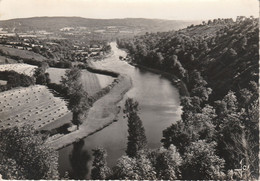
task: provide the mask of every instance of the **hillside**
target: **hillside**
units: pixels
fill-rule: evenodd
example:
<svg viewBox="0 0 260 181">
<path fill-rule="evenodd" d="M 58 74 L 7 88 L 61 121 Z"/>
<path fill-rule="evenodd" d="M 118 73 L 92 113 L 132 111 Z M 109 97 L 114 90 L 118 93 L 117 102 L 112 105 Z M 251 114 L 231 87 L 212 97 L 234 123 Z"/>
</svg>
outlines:
<svg viewBox="0 0 260 181">
<path fill-rule="evenodd" d="M 47 58 L 42 56 L 42 55 L 34 53 L 34 52 L 26 50 L 21 50 L 4 46 L 5 45 L 0 45 L 0 55 L 4 55 L 3 56 L 12 58 L 16 60 L 21 60 L 19 59 L 27 60 L 31 60 L 36 62 L 40 62 L 47 61 Z"/>
<path fill-rule="evenodd" d="M 115 19 L 93 19 L 77 17 L 35 17 L 31 18 L 27 18 L 15 19 L 0 21 L 0 27 L 5 29 L 6 28 L 12 30 L 15 28 L 15 32 L 39 30 L 53 31 L 57 31 L 65 27 L 80 27 L 97 28 L 111 26 L 123 26 L 131 29 L 140 28 L 144 31 L 154 32 L 159 31 L 166 31 L 174 29 L 175 30 L 185 27 L 192 24 L 197 24 L 199 21 L 189 21 L 171 20 L 149 19 L 137 18 Z"/>
<path fill-rule="evenodd" d="M 234 90 L 247 86 L 250 80 L 254 81 L 258 81 L 258 19 L 245 19 L 247 20 L 234 22 L 230 19 L 226 20 L 219 20 L 220 22 L 215 23 L 211 22 L 195 26 L 191 26 L 187 28 L 174 32 L 175 31 L 148 34 L 136 37 L 133 39 L 123 39 L 118 42 L 119 47 L 127 49 L 132 62 L 139 64 L 169 72 L 174 74 L 181 78 L 189 84 L 191 75 L 194 70 L 196 70 L 200 72 L 207 82 L 209 87 L 213 88 L 215 99 L 225 95 L 230 89 Z"/>
<path fill-rule="evenodd" d="M 152 33 L 148 33 L 142 36 L 138 36 L 133 39 L 126 39 L 118 40 L 118 46 L 127 50 L 128 52 L 126 59 L 132 63 L 170 73 L 179 77 L 181 79 L 173 82 L 178 86 L 180 81 L 185 82 L 191 95 L 181 97 L 182 114 L 181 119 L 163 131 L 163 137 L 161 141 L 165 148 L 170 148 L 172 144 L 176 147 L 181 156 L 185 160 L 183 165 L 180 179 L 201 179 L 253 180 L 259 178 L 259 159 L 257 155 L 259 154 L 259 79 L 259 20 L 252 17 L 248 18 L 240 16 L 235 22 L 231 19 L 217 19 L 195 26 L 190 26 L 184 29 L 174 32 Z M 217 169 L 208 169 L 213 167 L 217 165 Z"/>
</svg>

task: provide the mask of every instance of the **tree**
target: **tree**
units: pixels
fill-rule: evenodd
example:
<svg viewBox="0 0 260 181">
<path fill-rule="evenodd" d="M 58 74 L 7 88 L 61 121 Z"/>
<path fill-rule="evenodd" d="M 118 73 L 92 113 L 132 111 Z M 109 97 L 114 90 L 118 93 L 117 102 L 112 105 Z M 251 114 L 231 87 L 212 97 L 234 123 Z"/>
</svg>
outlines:
<svg viewBox="0 0 260 181">
<path fill-rule="evenodd" d="M 88 110 L 90 106 L 89 104 L 89 100 L 87 92 L 86 92 L 81 88 L 75 92 L 71 95 L 70 96 L 68 108 L 73 112 L 73 121 L 72 119 L 73 124 L 77 125 L 77 129 L 79 129 L 79 125 L 82 124 L 84 118 L 87 110 Z"/>
<path fill-rule="evenodd" d="M 72 122 L 77 125 L 78 130 L 79 129 L 79 125 L 82 124 L 82 119 L 83 121 L 86 111 L 89 109 L 90 105 L 90 101 L 87 93 L 83 88 L 82 83 L 81 85 L 80 80 L 81 74 L 80 69 L 76 68 L 78 67 L 74 67 L 69 70 L 66 71 L 65 76 L 66 77 L 62 77 L 61 83 L 63 87 L 66 91 L 68 96 L 69 96 L 69 103 L 68 107 L 73 113 L 73 118 Z"/>
<path fill-rule="evenodd" d="M 157 178 L 163 180 L 172 180 L 179 179 L 181 178 L 181 174 L 180 167 L 182 164 L 182 158 L 178 152 L 177 151 L 175 146 L 171 145 L 170 146 L 168 149 L 162 148 L 159 149 L 158 154 L 156 161 L 156 168 Z"/>
<path fill-rule="evenodd" d="M 61 79 L 61 83 L 63 87 L 67 89 L 68 93 L 68 94 L 72 94 L 77 91 L 78 88 L 82 86 L 80 82 L 81 73 L 80 69 L 76 67 L 72 67 L 71 69 L 67 70 L 66 70 L 64 78 L 62 75 Z"/>
<path fill-rule="evenodd" d="M 91 175 L 91 179 L 98 180 L 96 179 L 104 180 L 108 178 L 111 174 L 111 170 L 110 169 L 107 165 L 106 159 L 107 155 L 106 151 L 104 149 L 100 148 L 95 148 L 97 149 L 93 149 L 93 154 L 94 158 L 92 166 Z"/>
<path fill-rule="evenodd" d="M 46 85 L 50 83 L 49 74 L 47 73 L 45 73 L 47 68 L 48 68 L 48 64 L 45 62 L 43 63 L 42 63 L 40 67 L 39 67 L 34 71 L 34 75 L 32 76 L 34 76 L 36 80 L 36 84 Z"/>
<path fill-rule="evenodd" d="M 128 134 L 129 132 L 128 139 L 126 154 L 130 157 L 134 157 L 137 156 L 138 151 L 142 150 L 146 147 L 147 143 L 144 127 L 143 128 L 142 122 L 139 116 L 138 115 L 138 102 L 137 102 L 130 98 L 128 98 L 125 103 L 125 108 L 123 111 L 125 115 L 128 119 Z"/>
<path fill-rule="evenodd" d="M 201 102 L 202 102 L 200 98 L 196 96 L 190 97 L 186 96 L 181 98 L 181 104 L 183 112 L 181 116 L 183 121 L 185 122 L 186 121 L 189 114 L 192 113 L 197 113 L 201 112 L 202 108 L 201 107 Z"/>
<path fill-rule="evenodd" d="M 4 77 L 7 77 L 7 84 L 11 87 L 19 87 L 17 86 L 27 87 L 34 84 L 35 82 L 34 78 L 30 77 L 26 75 L 17 73 L 18 72 L 10 71 L 4 71 L 3 74 L 4 72 Z"/>
<path fill-rule="evenodd" d="M 137 156 L 134 158 L 132 158 L 128 156 L 123 156 L 118 160 L 117 164 L 114 169 L 113 179 L 130 180 L 156 180 L 156 173 L 150 161 L 147 157 L 147 155 L 143 152 L 139 152 Z"/>
<path fill-rule="evenodd" d="M 1 136 L 0 145 L 0 173 L 4 179 L 32 179 L 36 180 L 43 179 L 58 179 L 58 154 L 53 150 L 46 145 L 41 134 L 35 132 L 31 126 L 25 126 L 20 128 L 16 127 L 6 129 L 0 131 L 0 138 Z"/>
<path fill-rule="evenodd" d="M 204 77 L 202 77 L 200 72 L 196 70 L 192 71 L 189 77 L 189 86 L 191 91 L 192 89 L 198 87 L 202 87 L 200 86 L 204 87 L 208 84 L 207 83 L 203 78 Z"/>
<path fill-rule="evenodd" d="M 167 148 L 168 148 L 173 144 L 177 149 L 179 153 L 183 155 L 184 154 L 187 147 L 193 140 L 198 138 L 198 136 L 194 134 L 191 134 L 185 125 L 182 121 L 179 121 L 175 124 L 173 124 L 169 127 L 164 130 L 163 131 L 163 137 L 161 141 L 162 142 L 164 147 Z"/>
<path fill-rule="evenodd" d="M 205 180 L 212 179 L 223 179 L 225 175 L 222 171 L 224 169 L 224 165 L 225 161 L 217 156 L 215 152 L 216 142 L 207 143 L 205 140 L 199 140 L 199 141 L 191 143 L 191 144 L 187 149 L 187 151 L 184 156 L 184 164 L 182 169 L 183 175 L 183 179 L 197 179 L 202 180 L 207 179 Z"/>
</svg>

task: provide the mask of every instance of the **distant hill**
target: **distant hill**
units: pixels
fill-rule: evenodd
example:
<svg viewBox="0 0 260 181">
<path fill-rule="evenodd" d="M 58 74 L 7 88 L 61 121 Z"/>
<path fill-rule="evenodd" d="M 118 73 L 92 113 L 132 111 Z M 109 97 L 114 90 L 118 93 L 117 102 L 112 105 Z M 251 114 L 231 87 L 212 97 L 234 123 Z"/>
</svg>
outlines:
<svg viewBox="0 0 260 181">
<path fill-rule="evenodd" d="M 14 30 L 14 28 L 16 32 L 24 31 L 37 30 L 56 31 L 62 28 L 67 27 L 83 27 L 94 28 L 110 26 L 122 26 L 132 28 L 140 28 L 144 31 L 152 32 L 161 31 L 177 30 L 181 28 L 184 28 L 189 25 L 194 24 L 198 24 L 200 21 L 192 21 L 170 20 L 152 19 L 136 18 L 114 19 L 93 19 L 77 17 L 33 17 L 31 18 L 26 18 L 6 20 L 0 21 L 0 28 L 6 28 Z"/>
</svg>

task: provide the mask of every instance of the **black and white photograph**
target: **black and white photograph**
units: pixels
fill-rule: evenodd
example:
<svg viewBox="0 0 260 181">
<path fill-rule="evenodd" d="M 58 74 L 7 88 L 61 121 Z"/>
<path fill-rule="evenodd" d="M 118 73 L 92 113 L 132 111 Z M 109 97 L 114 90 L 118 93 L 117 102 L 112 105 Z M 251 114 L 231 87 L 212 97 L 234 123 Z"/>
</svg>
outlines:
<svg viewBox="0 0 260 181">
<path fill-rule="evenodd" d="M 259 6 L 259 0 L 0 0 L 0 180 L 259 180 Z"/>
</svg>

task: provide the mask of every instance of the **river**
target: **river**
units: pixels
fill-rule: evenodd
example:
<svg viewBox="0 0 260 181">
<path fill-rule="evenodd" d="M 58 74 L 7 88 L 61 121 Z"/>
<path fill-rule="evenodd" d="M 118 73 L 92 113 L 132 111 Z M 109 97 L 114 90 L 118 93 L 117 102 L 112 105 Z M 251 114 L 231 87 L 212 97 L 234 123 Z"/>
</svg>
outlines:
<svg viewBox="0 0 260 181">
<path fill-rule="evenodd" d="M 119 56 L 126 57 L 126 52 L 117 48 L 116 43 L 112 42 L 111 44 L 113 55 L 101 61 L 93 63 L 98 67 L 101 67 L 110 70 L 125 74 L 131 77 L 133 86 L 125 95 L 123 100 L 118 105 L 123 108 L 125 100 L 129 97 L 133 98 L 139 102 L 140 111 L 139 115 L 142 121 L 144 126 L 149 148 L 159 148 L 161 145 L 160 141 L 162 138 L 162 131 L 173 123 L 180 119 L 181 114 L 181 110 L 178 90 L 173 85 L 169 80 L 157 74 L 152 73 L 142 69 L 137 68 L 119 59 Z M 92 162 L 92 149 L 98 147 L 102 147 L 106 149 L 108 154 L 107 161 L 109 166 L 113 167 L 116 163 L 116 160 L 124 154 L 126 149 L 128 132 L 127 131 L 127 122 L 123 117 L 122 110 L 118 116 L 118 121 L 98 132 L 82 140 L 78 143 L 69 146 L 59 150 L 59 171 L 62 177 L 67 170 L 74 179 L 90 179 L 90 175 Z"/>
</svg>

